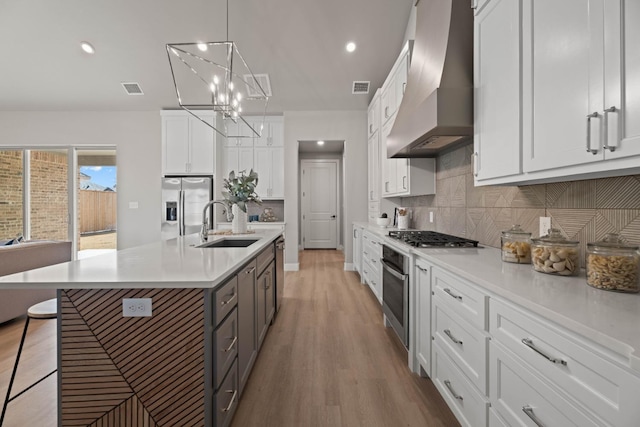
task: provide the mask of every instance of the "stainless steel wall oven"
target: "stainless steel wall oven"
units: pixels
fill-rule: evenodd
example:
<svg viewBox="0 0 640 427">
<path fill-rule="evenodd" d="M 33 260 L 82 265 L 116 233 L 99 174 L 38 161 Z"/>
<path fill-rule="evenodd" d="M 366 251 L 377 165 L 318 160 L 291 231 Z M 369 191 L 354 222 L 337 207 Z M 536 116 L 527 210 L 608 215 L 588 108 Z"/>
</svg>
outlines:
<svg viewBox="0 0 640 427">
<path fill-rule="evenodd" d="M 409 257 L 389 246 L 383 244 L 382 270 L 383 274 L 382 278 L 383 296 L 383 311 L 388 321 L 406 347 L 409 345 L 409 330 L 408 326 L 409 322 L 409 276 L 410 262 Z"/>
</svg>

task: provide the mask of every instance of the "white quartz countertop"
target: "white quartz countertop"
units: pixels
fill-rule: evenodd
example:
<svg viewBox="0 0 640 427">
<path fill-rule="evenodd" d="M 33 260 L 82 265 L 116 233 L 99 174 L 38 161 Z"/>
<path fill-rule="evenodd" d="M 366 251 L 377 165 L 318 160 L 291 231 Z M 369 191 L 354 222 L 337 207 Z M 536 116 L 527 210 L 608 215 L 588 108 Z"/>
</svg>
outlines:
<svg viewBox="0 0 640 427">
<path fill-rule="evenodd" d="M 168 288 L 212 288 L 223 282 L 245 263 L 253 258 L 283 233 L 281 229 L 262 229 L 250 234 L 229 236 L 209 236 L 209 242 L 229 238 L 251 239 L 258 238 L 257 242 L 245 248 L 196 248 L 201 242 L 197 234 L 160 241 L 107 254 L 0 277 L 0 289 L 31 288 L 78 289 Z"/>
<path fill-rule="evenodd" d="M 577 277 L 565 277 L 535 272 L 530 265 L 501 262 L 501 253 L 499 249 L 490 247 L 447 249 L 417 249 L 385 236 L 384 244 L 390 244 L 406 253 L 412 253 L 439 267 L 449 271 L 481 287 L 497 296 L 517 304 L 539 315 L 591 340 L 627 359 L 623 362 L 640 373 L 640 294 L 619 293 L 596 289 L 587 285 L 584 269 Z M 385 229 L 365 222 L 355 224 L 382 236 L 388 235 L 389 228 Z"/>
</svg>

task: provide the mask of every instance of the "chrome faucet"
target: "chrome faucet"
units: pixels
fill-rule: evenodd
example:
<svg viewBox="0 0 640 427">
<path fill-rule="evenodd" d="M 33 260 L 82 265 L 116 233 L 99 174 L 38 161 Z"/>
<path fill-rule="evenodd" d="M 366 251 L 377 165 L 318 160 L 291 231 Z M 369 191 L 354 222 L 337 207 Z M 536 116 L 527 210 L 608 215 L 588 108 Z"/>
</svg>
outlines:
<svg viewBox="0 0 640 427">
<path fill-rule="evenodd" d="M 215 204 L 220 204 L 224 206 L 226 211 L 229 209 L 228 204 L 224 201 L 215 200 L 211 200 L 204 206 L 203 211 L 202 222 L 202 226 L 200 235 L 202 243 L 208 241 L 208 230 L 209 232 L 207 217 L 207 210 Z"/>
</svg>

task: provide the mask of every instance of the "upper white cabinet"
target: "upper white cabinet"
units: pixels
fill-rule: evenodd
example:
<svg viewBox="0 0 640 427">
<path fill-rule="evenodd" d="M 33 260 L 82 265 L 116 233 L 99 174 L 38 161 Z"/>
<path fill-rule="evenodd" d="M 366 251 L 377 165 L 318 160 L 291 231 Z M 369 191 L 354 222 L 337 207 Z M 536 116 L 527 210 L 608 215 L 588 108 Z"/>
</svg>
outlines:
<svg viewBox="0 0 640 427">
<path fill-rule="evenodd" d="M 199 119 L 184 111 L 161 111 L 162 127 L 162 175 L 175 174 L 201 174 L 210 175 L 214 174 L 214 152 L 215 138 L 213 129 Z M 213 114 L 204 117 L 209 123 L 213 123 Z"/>
<path fill-rule="evenodd" d="M 516 184 L 635 174 L 640 172 L 640 85 L 637 77 L 640 73 L 640 29 L 636 24 L 640 18 L 640 4 L 632 0 L 570 0 L 559 2 L 548 0 L 524 0 L 512 2 L 501 0 L 487 0 L 477 13 L 475 25 L 476 108 L 475 169 L 477 185 L 498 184 Z M 518 52 L 521 57 L 521 81 L 518 80 Z M 522 89 L 521 96 L 517 89 L 519 84 Z"/>
<path fill-rule="evenodd" d="M 380 108 L 381 92 L 378 88 L 368 110 L 368 128 L 369 132 L 368 145 L 368 197 L 369 205 L 375 209 L 375 214 L 377 217 L 378 211 L 374 204 L 380 200 L 380 185 L 381 181 L 380 176 L 381 154 L 380 147 L 380 132 L 379 128 L 380 118 Z"/>
<path fill-rule="evenodd" d="M 522 173 L 521 162 L 521 71 L 520 47 L 522 34 L 520 24 L 521 2 L 510 0 L 491 0 L 487 6 L 477 13 L 474 23 L 474 76 L 476 83 L 475 98 L 474 173 L 476 182 L 492 178 L 516 175 Z"/>
<path fill-rule="evenodd" d="M 255 192 L 263 199 L 284 199 L 284 123 L 282 117 L 265 117 L 261 136 L 257 137 L 245 123 L 240 121 L 236 124 L 232 124 L 228 126 L 234 126 L 232 135 L 238 135 L 247 136 L 238 138 L 234 137 L 227 138 L 223 150 L 225 158 L 224 162 L 226 177 L 231 170 L 238 171 L 248 171 L 252 169 L 258 173 L 258 184 Z M 257 131 L 263 123 L 261 119 L 252 121 L 250 117 L 246 119 Z"/>
<path fill-rule="evenodd" d="M 380 127 L 380 105 L 381 99 L 380 90 L 377 90 L 368 108 L 368 138 L 371 138 Z"/>
</svg>

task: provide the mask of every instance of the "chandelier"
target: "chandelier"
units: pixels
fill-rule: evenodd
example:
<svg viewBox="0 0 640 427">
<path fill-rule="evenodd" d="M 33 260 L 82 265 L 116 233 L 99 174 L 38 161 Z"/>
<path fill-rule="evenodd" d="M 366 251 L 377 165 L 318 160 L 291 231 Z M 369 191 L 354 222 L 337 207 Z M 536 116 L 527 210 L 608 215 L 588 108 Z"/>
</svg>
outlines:
<svg viewBox="0 0 640 427">
<path fill-rule="evenodd" d="M 166 46 L 173 81 L 179 106 L 212 128 L 219 134 L 226 138 L 261 137 L 268 100 L 267 94 L 246 63 L 233 40 L 199 43 L 171 43 Z M 202 112 L 214 111 L 213 121 Z M 227 1 L 227 40 L 228 40 L 228 0 Z M 247 113 L 252 115 L 249 122 L 246 117 Z"/>
</svg>

